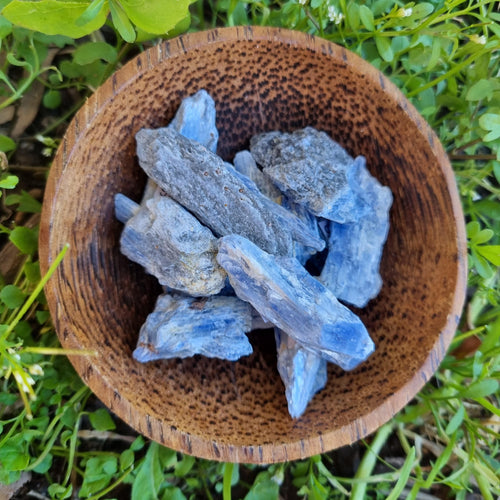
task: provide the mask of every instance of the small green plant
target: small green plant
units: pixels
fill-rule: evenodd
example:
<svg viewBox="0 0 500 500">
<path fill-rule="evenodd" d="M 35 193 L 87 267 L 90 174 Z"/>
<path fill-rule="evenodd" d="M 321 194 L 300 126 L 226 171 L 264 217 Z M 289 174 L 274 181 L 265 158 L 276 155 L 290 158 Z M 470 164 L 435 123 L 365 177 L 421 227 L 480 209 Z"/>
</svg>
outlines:
<svg viewBox="0 0 500 500">
<path fill-rule="evenodd" d="M 198 0 L 188 9 L 190 1 L 54 0 L 0 0 L 0 111 L 10 108 L 22 113 L 22 98 L 40 83 L 43 87 L 40 116 L 21 137 L 10 137 L 4 125 L 0 137 L 0 245 L 13 244 L 21 257 L 8 281 L 0 275 L 0 483 L 12 483 L 26 470 L 45 481 L 45 490 L 35 492 L 51 498 L 148 498 L 155 499 L 220 498 L 271 499 L 291 497 L 331 499 L 466 498 L 470 492 L 492 500 L 500 495 L 498 483 L 499 460 L 500 299 L 498 265 L 500 261 L 500 84 L 500 15 L 497 1 L 439 0 L 405 3 L 392 0 Z M 466 309 L 449 352 L 435 376 L 409 405 L 371 437 L 348 448 L 352 472 L 340 472 L 344 455 L 333 452 L 294 462 L 262 467 L 212 462 L 183 455 L 137 436 L 101 406 L 80 380 L 59 347 L 41 288 L 48 276 L 41 277 L 37 257 L 37 228 L 15 221 L 16 215 L 36 215 L 41 205 L 24 188 L 26 166 L 14 164 L 23 140 L 40 147 L 40 158 L 46 162 L 52 156 L 69 119 L 89 95 L 129 57 L 146 47 L 140 40 L 177 32 L 243 24 L 273 25 L 318 35 L 356 52 L 386 74 L 405 93 L 437 133 L 453 165 L 466 219 L 470 269 Z M 45 164 L 36 170 L 46 174 Z"/>
<path fill-rule="evenodd" d="M 189 16 L 188 7 L 192 0 L 172 0 L 168 1 L 154 0 L 141 0 L 137 1 L 125 0 L 85 0 L 76 2 L 65 0 L 11 0 L 3 3 L 4 7 L 1 13 L 8 22 L 36 31 L 51 35 L 65 35 L 72 38 L 79 38 L 99 30 L 107 21 L 108 14 L 110 14 L 112 23 L 125 41 L 133 42 L 138 38 L 142 39 L 151 38 L 155 35 L 166 35 L 177 29 L 187 29 L 189 22 Z"/>
</svg>

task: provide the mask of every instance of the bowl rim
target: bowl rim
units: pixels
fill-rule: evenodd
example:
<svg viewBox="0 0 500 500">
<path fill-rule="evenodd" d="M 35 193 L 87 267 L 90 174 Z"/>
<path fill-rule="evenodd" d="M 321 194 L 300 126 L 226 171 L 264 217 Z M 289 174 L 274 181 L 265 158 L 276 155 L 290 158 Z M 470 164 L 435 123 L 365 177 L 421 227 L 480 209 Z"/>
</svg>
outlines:
<svg viewBox="0 0 500 500">
<path fill-rule="evenodd" d="M 467 249 L 464 217 L 453 171 L 447 156 L 437 136 L 417 110 L 391 81 L 372 65 L 351 51 L 324 39 L 297 31 L 271 27 L 240 26 L 215 29 L 186 34 L 164 41 L 133 58 L 101 85 L 77 113 L 68 127 L 58 152 L 47 181 L 40 224 L 39 247 L 41 270 L 45 275 L 56 254 L 51 244 L 51 221 L 59 182 L 71 153 L 67 148 L 68 143 L 74 146 L 106 104 L 135 80 L 165 60 L 180 56 L 194 50 L 228 42 L 265 41 L 287 46 L 299 46 L 354 66 L 366 76 L 367 84 L 378 86 L 389 98 L 397 103 L 427 139 L 441 169 L 449 196 L 456 226 L 458 258 L 456 264 L 456 282 L 451 309 L 445 324 L 423 364 L 410 380 L 375 408 L 346 425 L 317 436 L 283 444 L 265 443 L 248 446 L 221 443 L 175 429 L 163 429 L 160 422 L 142 414 L 144 425 L 134 425 L 137 431 L 156 441 L 182 452 L 203 458 L 235 462 L 260 463 L 272 463 L 304 458 L 350 444 L 373 432 L 391 418 L 409 402 L 433 375 L 444 357 L 456 331 L 465 299 L 467 276 Z M 132 401 L 122 399 L 119 406 L 113 405 L 114 391 L 106 379 L 95 385 L 98 374 L 88 369 L 92 362 L 81 356 L 69 356 L 78 373 L 101 401 L 126 422 L 134 408 Z M 68 333 L 65 328 L 57 290 L 52 277 L 44 287 L 51 314 L 62 345 L 68 345 Z"/>
</svg>

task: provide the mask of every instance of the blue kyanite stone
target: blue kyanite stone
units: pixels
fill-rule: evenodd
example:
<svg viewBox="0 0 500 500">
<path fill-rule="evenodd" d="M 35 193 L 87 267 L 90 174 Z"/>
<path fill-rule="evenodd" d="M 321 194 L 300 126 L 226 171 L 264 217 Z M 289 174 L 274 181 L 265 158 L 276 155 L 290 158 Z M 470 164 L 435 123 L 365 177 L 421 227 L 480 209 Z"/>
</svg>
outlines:
<svg viewBox="0 0 500 500">
<path fill-rule="evenodd" d="M 352 157 L 337 143 L 326 134 L 311 127 L 307 127 L 292 133 L 270 132 L 253 136 L 250 142 L 250 150 L 257 163 L 263 166 L 263 171 L 290 200 L 303 205 L 314 215 L 341 223 L 357 221 L 366 213 L 367 208 L 356 195 L 348 179 L 348 173 L 353 163 Z"/>
<path fill-rule="evenodd" d="M 325 247 L 325 241 L 317 238 L 301 220 L 262 194 L 251 180 L 239 173 L 220 158 L 197 142 L 187 139 L 170 128 L 154 130 L 142 129 L 137 134 L 137 153 L 141 167 L 165 192 L 193 214 L 217 236 L 232 234 L 241 234 L 272 254 L 292 255 L 294 240 L 320 250 Z"/>
<path fill-rule="evenodd" d="M 126 196 L 120 193 L 119 193 L 114 196 L 115 208 L 115 215 L 118 220 L 124 224 L 138 212 L 141 206 Z"/>
<path fill-rule="evenodd" d="M 284 332 L 276 328 L 275 331 L 275 336 L 277 348 L 277 364 L 279 373 L 284 384 L 289 413 L 294 418 L 300 417 L 304 412 L 308 404 L 312 398 L 317 392 L 325 387 L 327 380 L 327 361 L 317 354 L 306 349 Z"/>
<path fill-rule="evenodd" d="M 240 300 L 236 297 L 216 296 L 200 299 L 182 295 L 165 294 L 159 297 L 154 311 L 148 317 L 140 331 L 137 347 L 133 353 L 135 359 L 142 362 L 160 359 L 183 358 L 199 354 L 209 357 L 225 359 L 233 361 L 252 353 L 252 347 L 245 333 L 251 330 L 252 314 L 250 305 Z"/>
<path fill-rule="evenodd" d="M 216 114 L 215 103 L 213 99 L 203 88 L 193 95 L 183 99 L 179 108 L 174 118 L 168 126 L 187 138 L 199 142 L 212 152 L 216 152 L 219 133 L 216 127 Z"/>
<path fill-rule="evenodd" d="M 216 261 L 217 241 L 209 229 L 201 225 L 197 219 L 176 202 L 158 193 L 148 200 L 127 220 L 120 239 L 121 252 L 133 261 L 143 266 L 147 272 L 157 277 L 161 285 L 196 296 L 206 296 L 218 293 L 225 286 L 226 274 Z M 121 194 L 115 199 L 116 210 L 124 220 L 131 212 L 132 202 L 127 204 Z"/>
<path fill-rule="evenodd" d="M 389 188 L 381 185 L 367 170 L 364 157 L 360 156 L 355 161 L 351 171 L 356 193 L 370 209 L 365 216 L 355 223 L 343 224 L 331 223 L 327 257 L 319 279 L 326 286 L 330 289 L 337 298 L 357 307 L 363 307 L 374 297 L 378 294 L 382 285 L 379 269 L 383 248 L 389 229 L 389 212 L 392 202 L 392 195 Z"/>
<path fill-rule="evenodd" d="M 332 292 L 309 274 L 295 258 L 287 257 L 276 257 L 265 252 L 248 240 L 238 235 L 229 235 L 220 239 L 217 260 L 226 271 L 230 281 L 238 297 L 251 303 L 264 320 L 271 322 L 309 350 L 315 351 L 325 359 L 337 364 L 346 370 L 353 369 L 373 352 L 374 344 L 361 320 L 347 308 L 338 302 Z"/>
<path fill-rule="evenodd" d="M 275 202 L 280 204 L 283 196 L 279 190 L 265 174 L 260 170 L 250 152 L 246 150 L 237 152 L 233 160 L 234 168 L 240 173 L 251 179 L 256 185 L 260 192 Z"/>
</svg>

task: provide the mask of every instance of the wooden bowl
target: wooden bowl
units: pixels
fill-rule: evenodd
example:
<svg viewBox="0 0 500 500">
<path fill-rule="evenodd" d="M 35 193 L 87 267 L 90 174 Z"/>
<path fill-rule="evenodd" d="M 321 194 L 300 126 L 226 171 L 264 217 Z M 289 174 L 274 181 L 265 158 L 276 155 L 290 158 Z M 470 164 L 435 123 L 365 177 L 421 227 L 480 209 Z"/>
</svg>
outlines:
<svg viewBox="0 0 500 500">
<path fill-rule="evenodd" d="M 310 35 L 271 28 L 239 27 L 191 34 L 167 41 L 141 54 L 113 75 L 85 104 L 69 126 L 52 166 L 45 195 L 40 234 L 40 257 L 44 273 L 67 242 L 71 247 L 46 288 L 46 295 L 61 343 L 65 348 L 97 350 L 98 356 L 74 356 L 70 359 L 83 380 L 112 411 L 141 433 L 169 447 L 196 456 L 226 461 L 266 463 L 302 458 L 352 443 L 375 430 L 409 402 L 436 370 L 454 334 L 462 308 L 466 283 L 466 249 L 463 217 L 452 170 L 436 135 L 401 93 L 372 66 L 341 47 Z M 200 357 L 140 364 L 131 358 L 140 326 L 152 309 L 160 289 L 154 279 L 118 252 L 122 225 L 114 217 L 113 194 L 120 192 L 139 201 L 146 179 L 136 161 L 134 135 L 140 128 L 165 126 L 175 114 L 182 98 L 204 88 L 215 98 L 220 139 L 219 154 L 227 160 L 247 146 L 251 136 L 258 132 L 278 129 L 289 131 L 309 125 L 326 131 L 353 155 L 365 154 L 370 171 L 394 193 L 390 231 L 381 266 L 384 285 L 379 296 L 360 313 L 376 344 L 376 353 L 354 371 L 346 372 L 330 365 L 328 386 L 314 397 L 303 417 L 295 421 L 288 415 L 284 389 L 277 373 L 273 334 L 251 333 L 255 354 L 234 363 Z"/>
</svg>

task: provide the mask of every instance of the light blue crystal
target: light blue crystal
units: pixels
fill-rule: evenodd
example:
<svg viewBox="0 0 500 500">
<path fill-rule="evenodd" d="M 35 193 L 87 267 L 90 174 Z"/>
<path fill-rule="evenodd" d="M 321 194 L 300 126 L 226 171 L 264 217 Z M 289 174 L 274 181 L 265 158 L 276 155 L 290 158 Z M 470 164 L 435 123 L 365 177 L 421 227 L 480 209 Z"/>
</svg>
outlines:
<svg viewBox="0 0 500 500">
<path fill-rule="evenodd" d="M 280 204 L 283 196 L 281 192 L 259 168 L 250 152 L 246 150 L 237 152 L 233 160 L 234 168 L 240 173 L 244 175 L 253 181 L 260 192 L 273 201 Z"/>
<path fill-rule="evenodd" d="M 300 417 L 304 412 L 309 402 L 317 392 L 325 387 L 327 380 L 327 361 L 317 354 L 304 348 L 291 337 L 284 332 L 276 328 L 275 335 L 277 350 L 277 364 L 279 373 L 284 384 L 289 413 L 294 418 Z"/>
<path fill-rule="evenodd" d="M 196 296 L 205 296 L 218 293 L 224 286 L 226 279 L 226 274 L 216 261 L 217 241 L 209 229 L 201 225 L 198 220 L 172 199 L 156 193 L 153 198 L 146 201 L 124 227 L 120 240 L 121 252 L 130 259 L 142 265 L 147 272 L 157 277 L 161 285 Z"/>
<path fill-rule="evenodd" d="M 380 292 L 382 281 L 379 272 L 379 268 L 384 245 L 389 231 L 389 212 L 392 202 L 392 195 L 389 188 L 381 185 L 367 170 L 364 156 L 356 158 L 352 170 L 352 175 L 356 192 L 370 208 L 367 214 L 356 223 L 344 224 L 331 223 L 328 255 L 323 269 L 320 276 L 320 281 L 331 290 L 337 298 L 357 307 L 363 307 Z"/>
<path fill-rule="evenodd" d="M 273 323 L 309 350 L 317 351 L 325 359 L 335 363 L 347 370 L 354 368 L 374 351 L 374 344 L 360 319 L 348 309 L 337 301 L 334 294 L 308 273 L 295 258 L 274 256 L 266 253 L 250 241 L 238 235 L 229 235 L 220 239 L 217 260 L 226 271 L 230 281 L 238 297 L 251 303 L 264 319 Z"/>
<path fill-rule="evenodd" d="M 120 222 L 125 223 L 137 213 L 141 206 L 126 196 L 120 193 L 119 193 L 114 196 L 115 208 L 115 216 Z"/>
<path fill-rule="evenodd" d="M 133 353 L 135 359 L 142 362 L 160 359 L 183 358 L 199 354 L 209 357 L 225 359 L 233 361 L 252 353 L 252 347 L 245 333 L 250 331 L 252 318 L 250 306 L 236 297 L 216 296 L 201 299 L 180 295 L 165 294 L 159 297 L 154 311 L 148 317 L 140 331 L 137 347 Z"/>
<path fill-rule="evenodd" d="M 255 135 L 250 142 L 250 150 L 257 163 L 263 166 L 263 171 L 290 200 L 303 205 L 314 215 L 342 223 L 357 221 L 366 213 L 367 208 L 355 194 L 348 178 L 348 172 L 353 163 L 352 157 L 337 143 L 326 134 L 310 127 L 290 133 L 272 132 Z"/>
<path fill-rule="evenodd" d="M 252 181 L 225 164 L 223 160 L 196 142 L 185 138 L 171 129 L 163 129 L 154 130 L 142 129 L 137 134 L 137 151 L 140 165 L 151 178 L 170 196 L 192 213 L 218 236 L 230 234 L 240 234 L 248 238 L 265 250 L 275 254 L 289 255 L 293 252 L 293 240 L 320 250 L 325 247 L 325 242 L 312 234 L 307 226 L 295 216 L 263 195 Z"/>
<path fill-rule="evenodd" d="M 203 88 L 193 95 L 183 99 L 179 108 L 174 118 L 168 126 L 187 138 L 198 142 L 214 153 L 216 153 L 219 134 L 216 125 L 216 112 L 215 103 L 212 97 Z"/>
</svg>

